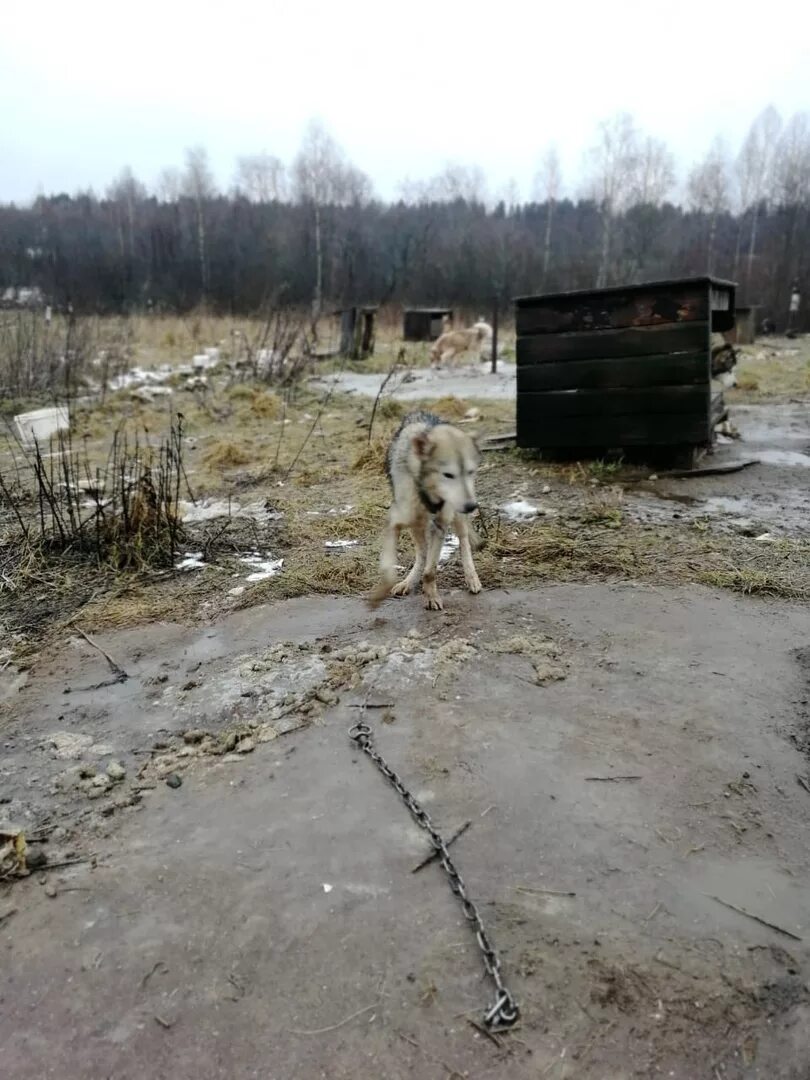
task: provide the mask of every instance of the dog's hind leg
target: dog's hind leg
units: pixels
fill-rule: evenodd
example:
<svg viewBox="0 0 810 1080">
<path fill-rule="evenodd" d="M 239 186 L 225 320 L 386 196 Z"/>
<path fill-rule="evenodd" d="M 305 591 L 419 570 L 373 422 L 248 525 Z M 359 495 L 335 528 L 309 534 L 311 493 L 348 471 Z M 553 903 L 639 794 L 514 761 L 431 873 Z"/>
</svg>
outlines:
<svg viewBox="0 0 810 1080">
<path fill-rule="evenodd" d="M 427 547 L 425 567 L 422 577 L 423 589 L 425 596 L 425 605 L 428 610 L 443 610 L 443 605 L 438 593 L 436 582 L 436 574 L 439 558 L 444 537 L 444 528 L 435 524 L 428 526 Z"/>
<path fill-rule="evenodd" d="M 391 590 L 396 581 L 397 544 L 402 525 L 396 520 L 392 509 L 383 537 L 380 559 L 381 579 L 368 598 L 369 605 L 373 608 L 378 606 L 380 602 L 391 594 Z"/>
<path fill-rule="evenodd" d="M 419 583 L 424 569 L 426 554 L 425 525 L 418 525 L 411 528 L 415 551 L 414 563 L 405 578 L 396 583 L 390 590 L 391 596 L 405 596 Z"/>
<path fill-rule="evenodd" d="M 459 540 L 459 548 L 465 580 L 468 590 L 475 595 L 480 592 L 482 588 L 473 560 L 469 524 L 465 516 L 457 514 L 454 520 L 454 527 Z"/>
</svg>

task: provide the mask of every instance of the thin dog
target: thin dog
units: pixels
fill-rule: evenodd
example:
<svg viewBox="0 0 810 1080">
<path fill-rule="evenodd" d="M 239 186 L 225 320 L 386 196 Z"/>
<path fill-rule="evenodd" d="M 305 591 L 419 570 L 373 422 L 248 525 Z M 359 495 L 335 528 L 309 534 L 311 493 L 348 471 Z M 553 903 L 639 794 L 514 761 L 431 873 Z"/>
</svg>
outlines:
<svg viewBox="0 0 810 1080">
<path fill-rule="evenodd" d="M 446 331 L 437 339 L 430 350 L 431 366 L 436 367 L 443 363 L 452 362 L 456 357 L 477 347 L 482 351 L 484 345 L 492 340 L 492 329 L 485 321 L 478 321 L 471 327 L 466 329 Z"/>
<path fill-rule="evenodd" d="M 450 527 L 457 534 L 466 586 L 473 595 L 481 592 L 481 584 L 472 558 L 472 545 L 479 546 L 478 539 L 469 526 L 468 515 L 476 510 L 475 478 L 480 461 L 480 453 L 473 439 L 458 428 L 427 412 L 414 412 L 404 418 L 389 447 L 387 469 L 393 496 L 380 556 L 381 580 L 368 599 L 373 608 L 388 596 L 405 596 L 422 581 L 426 609 L 443 610 L 436 584 L 436 573 L 443 540 Z M 401 581 L 396 580 L 397 544 L 400 532 L 410 528 L 415 548 L 414 565 Z"/>
</svg>

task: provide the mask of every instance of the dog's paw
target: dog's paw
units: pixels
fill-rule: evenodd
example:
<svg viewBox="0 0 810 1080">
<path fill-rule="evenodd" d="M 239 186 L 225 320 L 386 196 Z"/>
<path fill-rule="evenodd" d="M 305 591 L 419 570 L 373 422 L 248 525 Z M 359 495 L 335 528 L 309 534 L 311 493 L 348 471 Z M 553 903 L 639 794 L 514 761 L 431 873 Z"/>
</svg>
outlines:
<svg viewBox="0 0 810 1080">
<path fill-rule="evenodd" d="M 383 600 L 387 598 L 391 593 L 391 589 L 388 582 L 383 581 L 371 592 L 367 598 L 367 605 L 373 610 L 377 608 Z"/>
<path fill-rule="evenodd" d="M 434 597 L 427 597 L 425 600 L 425 607 L 427 610 L 438 611 L 443 611 L 443 604 L 441 600 L 438 596 Z"/>
<path fill-rule="evenodd" d="M 405 578 L 393 585 L 390 590 L 390 595 L 394 597 L 403 597 L 408 595 L 411 590 L 411 583 Z"/>
<path fill-rule="evenodd" d="M 465 580 L 469 592 L 473 594 L 479 594 L 482 590 L 482 586 L 477 574 L 473 577 L 467 578 Z"/>
</svg>

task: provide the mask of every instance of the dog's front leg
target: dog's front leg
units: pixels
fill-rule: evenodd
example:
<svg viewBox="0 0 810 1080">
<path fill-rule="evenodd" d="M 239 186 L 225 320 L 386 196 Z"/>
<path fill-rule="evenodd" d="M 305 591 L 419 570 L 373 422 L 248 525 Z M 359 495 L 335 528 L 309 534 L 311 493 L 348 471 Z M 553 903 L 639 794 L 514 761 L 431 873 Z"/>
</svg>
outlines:
<svg viewBox="0 0 810 1080">
<path fill-rule="evenodd" d="M 411 528 L 415 551 L 414 563 L 405 578 L 396 583 L 390 590 L 391 596 L 406 596 L 420 581 L 424 568 L 427 548 L 425 535 L 426 531 L 430 526 L 429 522 L 422 522 Z"/>
<path fill-rule="evenodd" d="M 473 560 L 468 519 L 464 515 L 456 514 L 454 522 L 455 530 L 459 540 L 459 548 L 465 580 L 469 591 L 474 594 L 480 593 L 482 587 Z"/>
<path fill-rule="evenodd" d="M 438 593 L 436 582 L 436 575 L 439 558 L 444 537 L 444 527 L 434 520 L 427 527 L 427 548 L 425 568 L 422 578 L 425 597 L 425 605 L 428 610 L 443 610 L 443 605 Z"/>
<path fill-rule="evenodd" d="M 396 518 L 392 507 L 383 537 L 380 559 L 381 580 L 369 596 L 368 603 L 373 608 L 377 607 L 383 599 L 389 596 L 396 581 L 397 543 L 402 526 Z"/>
</svg>

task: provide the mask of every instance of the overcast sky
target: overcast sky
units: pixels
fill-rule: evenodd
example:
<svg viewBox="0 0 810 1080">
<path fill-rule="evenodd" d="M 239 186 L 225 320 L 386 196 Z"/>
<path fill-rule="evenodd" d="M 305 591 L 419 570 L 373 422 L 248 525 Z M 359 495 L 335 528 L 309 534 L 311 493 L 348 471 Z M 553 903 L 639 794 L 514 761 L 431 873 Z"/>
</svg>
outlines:
<svg viewBox="0 0 810 1080">
<path fill-rule="evenodd" d="M 34 194 L 92 188 L 100 193 L 125 164 L 151 187 L 163 167 L 181 165 L 186 146 L 205 145 L 220 185 L 230 186 L 236 156 L 265 150 L 288 160 L 295 154 L 306 121 L 318 115 L 383 197 L 393 196 L 402 177 L 426 178 L 449 161 L 483 166 L 494 189 L 514 177 L 526 195 L 544 145 L 558 143 L 568 191 L 576 191 L 582 160 L 597 122 L 618 110 L 629 110 L 643 129 L 667 140 L 682 166 L 703 154 L 716 132 L 736 148 L 753 118 L 770 102 L 784 115 L 810 107 L 810 20 L 806 5 L 779 0 L 712 4 L 690 0 L 672 5 L 630 2 L 525 2 L 347 0 L 328 2 L 137 0 L 132 5 L 96 0 L 5 0 L 0 24 L 0 200 L 28 201 Z"/>
</svg>

